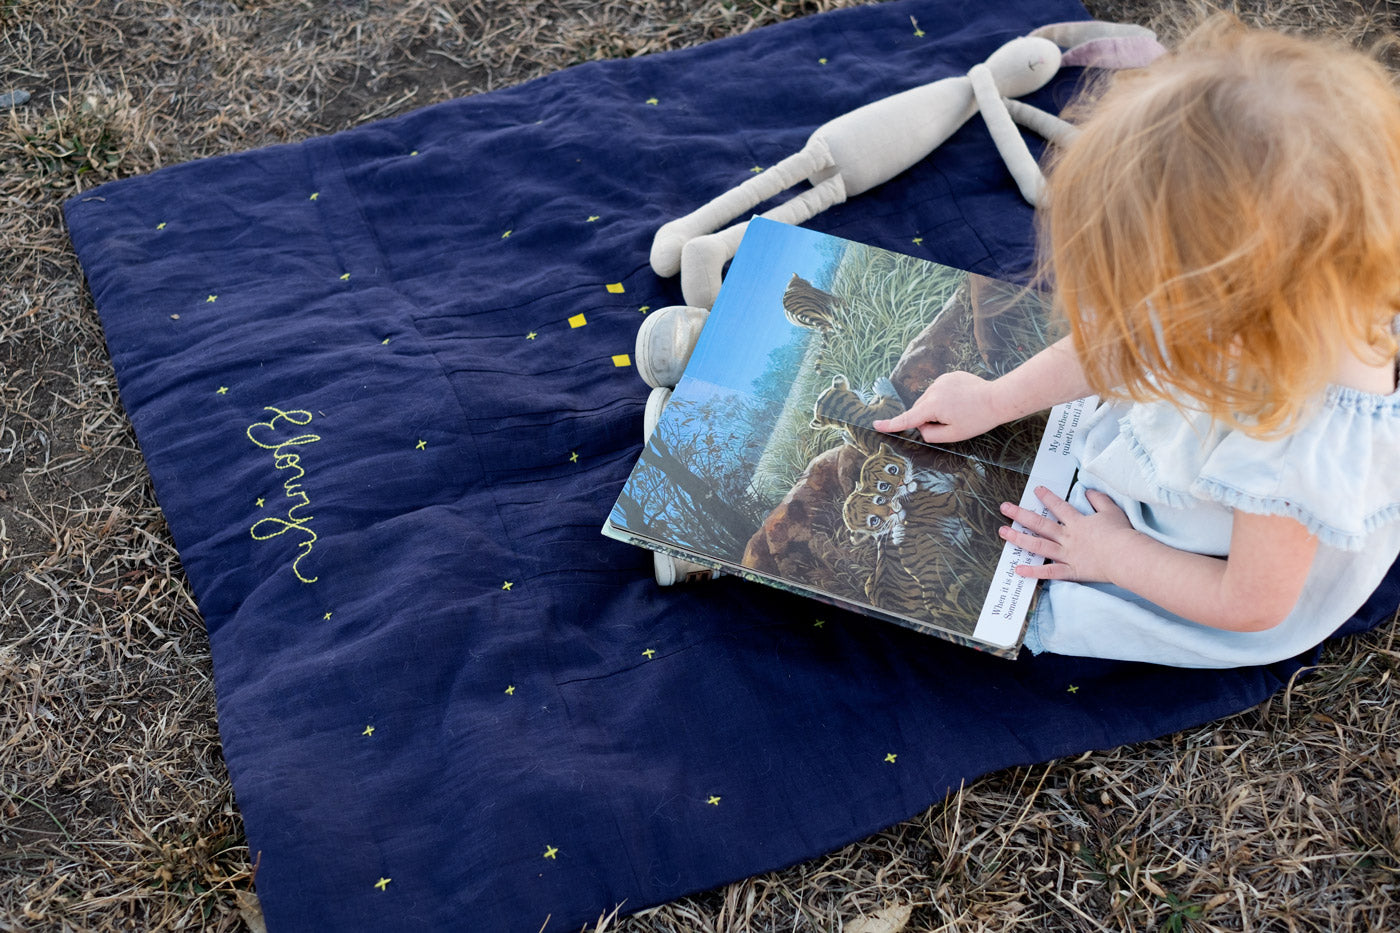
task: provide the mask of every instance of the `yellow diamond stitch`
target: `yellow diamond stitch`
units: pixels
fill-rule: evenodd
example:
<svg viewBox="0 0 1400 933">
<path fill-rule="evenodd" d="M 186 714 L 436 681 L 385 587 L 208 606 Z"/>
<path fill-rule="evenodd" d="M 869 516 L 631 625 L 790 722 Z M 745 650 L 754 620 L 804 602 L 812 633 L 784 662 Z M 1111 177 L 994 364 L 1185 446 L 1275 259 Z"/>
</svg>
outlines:
<svg viewBox="0 0 1400 933">
<path fill-rule="evenodd" d="M 606 284 L 606 288 L 609 293 L 616 294 L 620 294 L 625 292 L 625 286 L 620 282 L 615 283 Z"/>
<path fill-rule="evenodd" d="M 618 354 L 612 356 L 612 360 L 615 367 L 625 367 L 629 366 L 631 362 L 629 354 Z"/>
<path fill-rule="evenodd" d="M 568 322 L 571 328 L 576 328 L 584 326 L 588 323 L 585 314 L 579 313 L 569 318 Z"/>
</svg>

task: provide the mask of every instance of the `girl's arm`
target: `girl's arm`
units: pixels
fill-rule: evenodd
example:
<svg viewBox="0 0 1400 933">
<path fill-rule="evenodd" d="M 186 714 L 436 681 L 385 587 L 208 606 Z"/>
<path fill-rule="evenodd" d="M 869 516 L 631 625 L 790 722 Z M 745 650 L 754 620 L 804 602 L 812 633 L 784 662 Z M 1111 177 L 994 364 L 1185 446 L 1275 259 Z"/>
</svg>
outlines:
<svg viewBox="0 0 1400 933">
<path fill-rule="evenodd" d="M 1122 511 L 1106 494 L 1090 490 L 1087 495 L 1094 512 L 1086 516 L 1043 486 L 1035 491 L 1053 514 L 1049 518 L 1004 502 L 1001 511 L 1033 533 L 1001 528 L 1002 538 L 1053 561 L 1042 565 L 1020 567 L 1017 572 L 1026 577 L 1112 583 L 1130 591 L 1183 618 L 1215 628 L 1241 632 L 1263 631 L 1280 623 L 1296 605 L 1317 548 L 1317 540 L 1299 521 L 1286 517 L 1235 511 L 1228 559 L 1177 550 L 1133 529 Z"/>
<path fill-rule="evenodd" d="M 957 371 L 940 375 L 907 411 L 893 418 L 874 422 L 875 430 L 894 433 L 917 427 L 925 442 L 946 443 L 975 436 L 1009 421 L 1091 393 L 1070 338 L 1066 337 L 1049 346 L 1007 374 L 990 382 L 970 373 Z"/>
</svg>

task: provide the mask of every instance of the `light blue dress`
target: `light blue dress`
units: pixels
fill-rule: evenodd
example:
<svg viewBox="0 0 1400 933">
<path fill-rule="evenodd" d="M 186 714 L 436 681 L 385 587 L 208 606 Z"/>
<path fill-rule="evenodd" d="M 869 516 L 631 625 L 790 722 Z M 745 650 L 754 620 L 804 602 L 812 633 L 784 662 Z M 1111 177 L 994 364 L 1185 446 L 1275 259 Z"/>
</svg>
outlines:
<svg viewBox="0 0 1400 933">
<path fill-rule="evenodd" d="M 1263 664 L 1294 656 L 1321 642 L 1351 616 L 1374 591 L 1400 552 L 1400 391 L 1384 396 L 1333 386 L 1298 430 L 1278 440 L 1258 440 L 1219 425 L 1202 413 L 1180 410 L 1168 403 L 1103 403 L 1092 413 L 1082 434 L 1079 475 L 1068 499 L 1080 512 L 1090 512 L 1085 489 L 1101 489 L 1124 509 L 1135 528 L 1172 547 L 1221 557 L 1228 553 L 1233 510 L 1294 517 L 1318 537 L 1319 547 L 1296 607 L 1279 626 L 1259 633 L 1228 632 L 1190 622 L 1114 585 L 1051 581 L 1042 592 L 1029 623 L 1026 644 L 1031 651 L 1154 662 L 1173 666 L 1213 668 Z"/>
</svg>

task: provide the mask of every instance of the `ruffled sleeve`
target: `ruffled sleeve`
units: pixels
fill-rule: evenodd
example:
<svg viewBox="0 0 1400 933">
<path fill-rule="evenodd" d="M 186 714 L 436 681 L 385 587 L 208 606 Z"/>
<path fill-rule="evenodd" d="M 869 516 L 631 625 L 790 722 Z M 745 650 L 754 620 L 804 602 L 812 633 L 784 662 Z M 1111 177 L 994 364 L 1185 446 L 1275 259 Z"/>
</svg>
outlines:
<svg viewBox="0 0 1400 933">
<path fill-rule="evenodd" d="M 1272 440 L 1259 440 L 1217 425 L 1205 415 L 1181 411 L 1167 403 L 1134 404 L 1119 421 L 1120 441 L 1130 448 L 1156 500 L 1181 509 L 1203 499 L 1250 513 L 1287 516 L 1298 520 L 1326 546 L 1351 551 L 1362 550 L 1369 534 L 1400 519 L 1400 391 L 1385 397 L 1342 387 L 1330 387 L 1316 414 L 1288 436 Z"/>
</svg>

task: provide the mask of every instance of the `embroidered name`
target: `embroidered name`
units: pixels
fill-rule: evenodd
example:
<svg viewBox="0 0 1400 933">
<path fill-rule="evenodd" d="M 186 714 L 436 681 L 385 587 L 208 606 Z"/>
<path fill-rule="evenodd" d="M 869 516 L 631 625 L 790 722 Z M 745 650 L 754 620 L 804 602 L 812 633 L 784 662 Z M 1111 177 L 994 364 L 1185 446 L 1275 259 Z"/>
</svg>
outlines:
<svg viewBox="0 0 1400 933">
<path fill-rule="evenodd" d="M 268 540 L 290 533 L 297 542 L 297 554 L 290 565 L 294 574 L 302 583 L 315 583 L 319 576 L 307 576 L 300 565 L 312 552 L 318 536 L 310 526 L 314 516 L 304 513 L 311 508 L 310 499 L 301 482 L 307 473 L 301 465 L 301 454 L 294 449 L 314 443 L 321 439 L 319 435 L 306 433 L 283 439 L 280 434 L 290 433 L 290 429 L 308 425 L 313 417 L 309 411 L 301 410 L 284 411 L 267 405 L 263 410 L 275 413 L 269 420 L 252 424 L 246 430 L 247 439 L 260 448 L 272 451 L 274 466 L 279 471 L 291 471 L 283 483 L 285 497 L 293 503 L 286 509 L 285 517 L 265 517 L 253 524 L 250 529 L 252 538 L 259 541 Z"/>
</svg>

